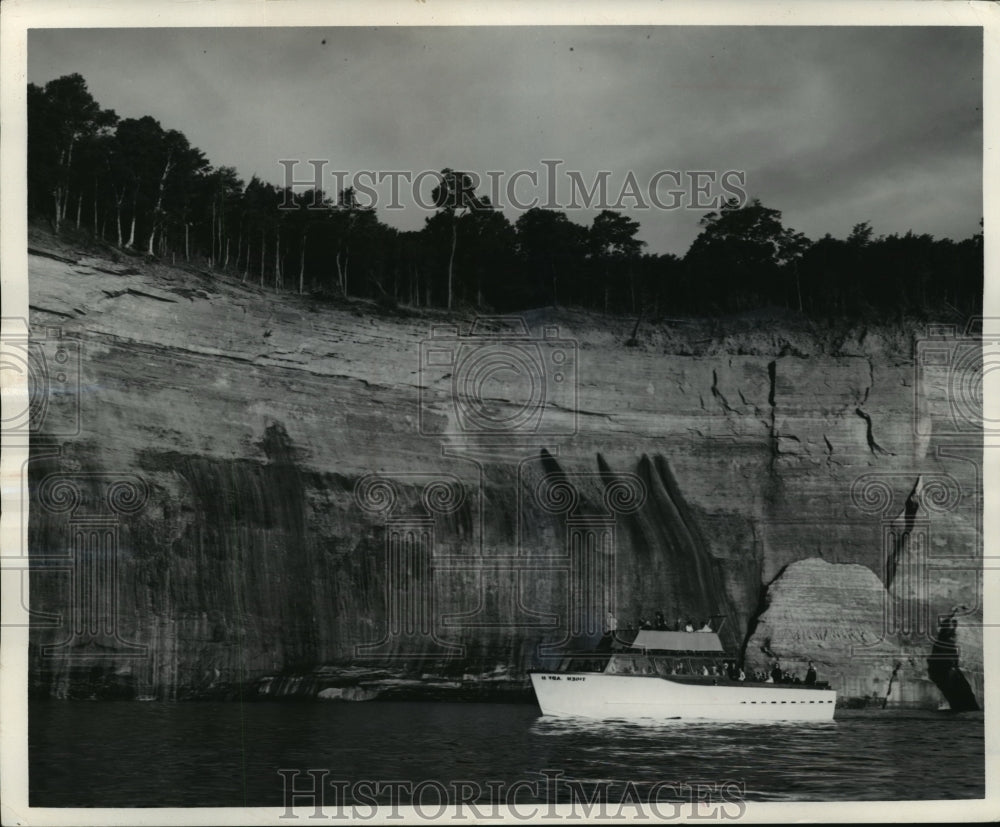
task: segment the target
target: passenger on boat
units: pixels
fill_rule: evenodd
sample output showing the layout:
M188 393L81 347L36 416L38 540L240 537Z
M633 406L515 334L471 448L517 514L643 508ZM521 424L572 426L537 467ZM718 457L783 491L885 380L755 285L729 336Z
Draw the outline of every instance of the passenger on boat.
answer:
M805 684L809 685L813 685L816 683L817 675L813 662L809 660L808 668L806 674L805 680Z
M703 625L699 631L704 632L711 632L712 630L710 619L705 621Z
M739 669L738 672L737 680L741 681L745 681L746 680L746 676L745 672L741 669Z
M693 632L694 630L693 622L689 619L686 623L685 625L685 629L683 629L687 632Z
M782 681L783 675L779 662L775 662L772 667L770 675L771 681L769 681L775 683L779 683Z
M701 674L704 676L708 676L710 673L707 665L703 665Z
M657 611L655 615L655 626L656 630L662 631L666 630L666 625L664 616L662 611Z
M617 620L615 616L612 612L608 611L606 617L607 633L613 635L617 630Z

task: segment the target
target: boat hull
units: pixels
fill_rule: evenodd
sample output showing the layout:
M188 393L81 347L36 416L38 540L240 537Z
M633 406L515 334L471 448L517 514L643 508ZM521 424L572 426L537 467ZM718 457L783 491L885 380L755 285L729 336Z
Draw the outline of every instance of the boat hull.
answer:
M834 718L836 691L785 685L749 684L726 682L717 686L707 682L680 682L657 676L592 673L537 672L531 674L532 684L542 713L549 716L612 719L782 721L828 721Z

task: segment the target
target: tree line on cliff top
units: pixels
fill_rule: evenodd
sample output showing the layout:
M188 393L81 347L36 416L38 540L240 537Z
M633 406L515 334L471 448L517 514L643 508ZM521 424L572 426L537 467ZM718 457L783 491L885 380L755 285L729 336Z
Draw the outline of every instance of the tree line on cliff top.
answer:
M419 231L400 231L380 221L374 209L360 205L351 187L334 194L283 189L254 177L245 183L231 166L215 166L177 130L165 129L153 117L123 118L99 106L78 73L28 87L28 215L50 222L55 232L74 230L118 247L173 261L191 262L269 289L364 298L407 305L509 311L545 304L579 306L612 313L718 315L777 305L815 317L916 314L950 309L959 314L980 313L983 287L983 232L958 242L914 233L876 237L868 222L858 223L846 240L827 235L814 241L782 224L782 213L755 200L742 204L732 199L700 220L701 231L684 256L644 253L637 220L607 209L585 227L558 210L532 208L511 223L459 170L443 169L433 195L436 208Z

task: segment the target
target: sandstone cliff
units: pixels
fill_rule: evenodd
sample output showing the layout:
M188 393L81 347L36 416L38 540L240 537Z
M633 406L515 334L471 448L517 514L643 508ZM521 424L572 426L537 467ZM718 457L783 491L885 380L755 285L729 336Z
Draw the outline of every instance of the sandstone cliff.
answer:
M810 658L842 693L936 706L942 700L925 670L938 616L961 604L960 628L974 629L981 596L976 569L981 552L981 436L949 406L956 361L914 367L918 328L887 324L831 330L776 315L718 321L663 320L644 324L630 347L631 322L558 309L522 314L531 344L498 322L492 339L467 339L472 319L283 295L195 271L65 249L30 257L31 329L52 361L54 342L69 342L80 363L55 388L32 446L29 542L33 558L31 687L37 695L191 697L246 691L361 699L416 686L443 690L523 686L524 671L600 635L609 609L622 625L662 610L668 619L724 617L723 641L755 664L777 659L801 670ZM479 359L481 397L456 407L457 370ZM981 699L981 648L963 646L962 663ZM941 339L945 352L962 347L961 336ZM497 440L483 422L508 427Z

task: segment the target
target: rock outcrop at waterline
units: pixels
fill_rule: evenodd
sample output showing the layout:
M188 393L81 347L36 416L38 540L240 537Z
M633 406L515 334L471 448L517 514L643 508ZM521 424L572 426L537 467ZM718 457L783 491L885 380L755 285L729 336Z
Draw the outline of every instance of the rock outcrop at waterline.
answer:
M560 309L523 313L532 343L507 337L489 358L514 358L542 384L490 385L481 410L455 407L455 368L420 361L430 342L439 355L490 355L477 343L431 327L457 324L466 335L470 319L273 294L226 279L144 262L120 263L71 250L56 250L64 259L30 257L32 334L79 347L79 428L71 406L51 404L32 446L29 542L33 557L31 686L36 695L159 697L314 695L361 697L395 686L520 687L527 669L599 636L610 608L622 625L662 610L669 621L724 616L723 642L754 657L809 658L797 626L843 628L846 595L869 594L855 622L874 629L885 621L876 588L923 590L912 598L933 618L959 604L979 606L978 576L968 562L981 556L980 440L947 407L947 370L914 366L914 330L885 325L836 333L778 317L645 323L634 346L625 346L633 323ZM824 678L849 695L884 690L886 663L855 657L848 646L816 647ZM931 498L902 549L893 527L918 478L957 494ZM936 704L924 665L895 671L897 698ZM885 645L924 663L932 645L920 629L886 627ZM892 554L917 566L931 559L934 577L885 580ZM497 442L476 425L476 414L487 421L526 422L517 439ZM88 591L71 592L74 572L102 572ZM562 363L544 332L558 326ZM576 391L552 391L558 371ZM89 629L87 613L115 621ZM533 421L541 387L549 404Z
M791 563L767 589L767 608L755 622L745 650L745 665L751 670L769 672L774 663L801 678L812 661L821 680L829 680L847 698L883 704L937 707L943 698L955 712L980 708L970 684L976 686L982 699L982 646L966 645L961 660L952 634L951 647L930 613L932 603L924 601L904 602L894 595L867 566L853 564L831 564L820 558L810 558ZM969 614L962 623L981 627L982 619ZM844 670L845 663L852 663L853 669Z

